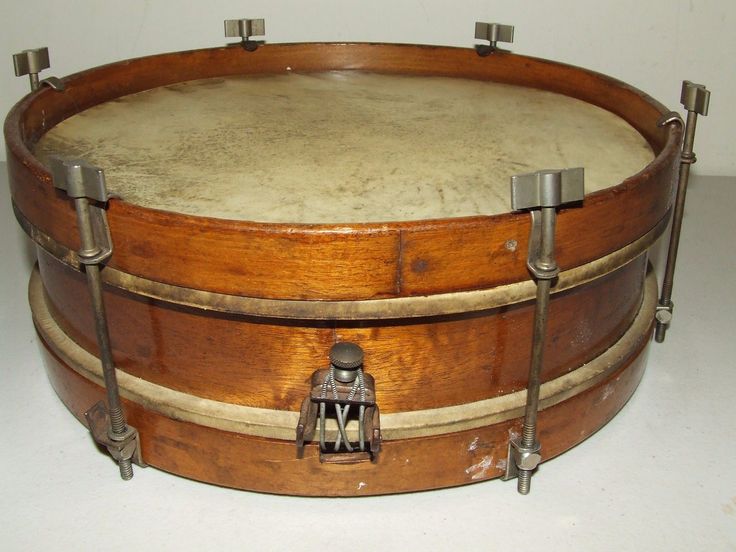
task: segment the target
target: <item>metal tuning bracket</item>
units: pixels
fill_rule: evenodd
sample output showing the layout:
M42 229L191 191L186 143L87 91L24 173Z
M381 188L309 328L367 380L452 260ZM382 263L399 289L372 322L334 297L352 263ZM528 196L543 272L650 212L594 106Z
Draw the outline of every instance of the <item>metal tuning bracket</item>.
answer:
M59 92L64 90L64 85L62 81L56 77L50 77L43 80L39 80L39 73L50 66L49 52L46 46L41 48L26 50L13 55L13 59L15 75L19 77L25 75L29 75L31 91L36 91L44 84Z
M100 272L100 266L112 253L112 244L104 207L99 205L107 202L111 195L107 191L103 170L82 161L53 157L51 161L51 170L54 187L65 191L74 201L81 246L77 254L80 265L84 267L88 285L107 399L107 409L102 402L96 404L85 413L91 433L99 444L106 447L119 466L122 479L129 480L133 475L132 462L144 467L137 429L127 425L121 403L120 394L112 354Z
M353 463L369 461L375 462L380 449L381 439L379 410L375 400L375 381L371 375L363 372L363 351L357 344L346 342L334 344L329 353L330 368L315 371L312 376L310 395L304 399L296 431L297 456L302 458L305 443L312 440L319 420L320 461L327 463ZM327 428L328 419L335 422L336 429ZM350 424L357 426L350 435ZM328 440L328 433L334 434L334 439Z
M655 314L656 323L655 336L655 341L659 343L663 342L673 315L674 305L672 298L674 275L680 238L690 170L690 165L696 162L696 157L693 151L694 140L698 115L707 116L710 98L710 93L705 86L687 81L683 81L681 92L681 102L687 111L687 117L682 147L678 182L664 278L660 297ZM675 123L682 125L682 119L673 112L664 116L660 121L660 125Z
M561 170L544 170L529 174L513 176L511 180L511 205L513 210L530 210L532 221L527 266L536 281L537 289L530 365L522 437L510 439L504 480L518 478L518 493L528 494L530 490L531 476L541 460L541 447L537 437L537 418L539 402L540 381L551 285L559 272L555 257L555 235L557 208L563 205L580 202L584 199L584 168L574 168Z
M226 37L241 37L241 46L247 51L254 52L263 41L256 41L250 40L252 36L265 36L265 19L233 19L224 21L224 29Z
M479 56L485 57L496 51L498 42L513 43L514 31L514 26L496 23L475 22L475 39L490 41L488 45L476 45L476 51Z

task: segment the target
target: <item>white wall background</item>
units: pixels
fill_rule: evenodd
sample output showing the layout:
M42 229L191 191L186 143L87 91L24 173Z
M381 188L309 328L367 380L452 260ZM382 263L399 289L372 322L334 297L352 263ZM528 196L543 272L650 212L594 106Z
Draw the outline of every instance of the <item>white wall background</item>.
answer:
M515 0L455 0L451 3L438 0L310 0L191 1L161 0L1 0L0 5L0 57L5 56L4 69L0 70L0 113L6 113L28 89L27 78L17 79L13 74L11 55L24 49L45 46L50 47L52 68L43 75L64 75L101 64L149 54L222 45L232 39L223 38L223 18L266 17L268 42L335 41L398 42L472 46L475 20L509 23L516 25L515 52L570 63L606 73L642 89L673 109L679 109L680 80L687 79L707 85L712 92L710 115L700 123L695 147L699 161L695 169L702 174L736 174L736 2L732 0Z

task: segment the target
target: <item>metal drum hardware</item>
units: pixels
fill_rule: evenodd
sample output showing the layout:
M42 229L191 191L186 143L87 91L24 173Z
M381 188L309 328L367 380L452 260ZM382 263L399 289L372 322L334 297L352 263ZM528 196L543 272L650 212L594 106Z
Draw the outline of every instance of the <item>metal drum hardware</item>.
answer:
M25 50L13 55L14 70L16 76L20 76L29 75L31 91L35 91L41 86L45 84L57 91L64 91L64 86L61 80L56 77L50 77L43 80L39 80L39 73L50 66L49 52L47 47Z
M707 117L710 97L710 93L704 85L683 81L681 92L681 103L687 111L687 117L684 138L682 146L679 176L664 278L659 302L655 313L656 321L655 340L659 343L664 341L667 329L672 319L674 304L672 300L672 294L675 268L680 238L690 170L690 165L697 161L693 149L698 114ZM676 121L682 124L682 119L664 116L663 125Z
M541 460L541 447L537 437L537 416L539 405L540 380L551 284L560 272L555 259L555 244L556 210L558 206L582 201L584 197L584 168L573 168L562 170L546 170L511 177L511 204L513 210L530 210L532 225L529 243L527 266L536 280L537 292L533 328L533 336L522 438L512 438L509 443L504 480L518 478L518 493L528 494L530 490L531 475Z
M96 203L105 204L109 199L103 170L79 160L52 158L51 169L54 187L64 190L74 200L81 246L77 254L80 265L84 265L93 312L95 329L107 398L107 409L102 401L84 413L90 429L95 440L106 448L118 463L122 479L128 480L133 477L132 462L145 467L141 455L139 437L136 429L126 423L122 407L110 342L100 271L100 265L112 255L112 244L105 209Z
M320 458L321 462L342 463L352 463L364 461L375 461L380 448L381 437L379 411L375 399L375 382L372 376L363 372L363 351L356 343L342 342L334 345L329 352L330 364L329 368L315 371L311 379L311 393L303 402L296 431L296 440L299 456L302 456L305 442L312 440L319 420ZM327 418L334 419L337 425L336 437L332 443L327 441ZM351 420L357 421L357 442L351 439L348 433L348 425Z
M477 54L483 57L487 56L496 51L498 42L513 43L514 31L514 26L496 23L475 22L475 39L490 41L489 44L476 45Z
M224 21L224 31L226 37L240 37L243 49L251 52L256 50L263 41L255 41L251 40L251 36L261 36L265 35L265 19L234 19Z

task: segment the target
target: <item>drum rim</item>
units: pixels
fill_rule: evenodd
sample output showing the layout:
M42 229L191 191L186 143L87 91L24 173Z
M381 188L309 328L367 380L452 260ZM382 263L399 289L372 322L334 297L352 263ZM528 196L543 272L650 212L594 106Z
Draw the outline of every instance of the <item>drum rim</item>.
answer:
M387 243L396 233L400 242L403 232L416 232L423 241L432 231L480 233L488 230L488 226L509 225L517 229L520 236L528 235L528 215L510 212L496 215L379 223L371 222L340 224L266 223L218 219L157 210L112 199L108 211L110 217L132 217L144 224L165 226L161 220L166 219L168 225L197 227L202 232L220 234L226 239L228 235L255 232L262 234L268 239L284 236L292 238L340 240L347 236L369 239L385 235ZM9 169L14 196L27 190L18 191L28 182L38 184L46 198L62 202L66 199L53 190L49 174L29 149L46 130L73 114L110 99L103 98L64 116L37 135L24 135L24 119L43 99L57 93L49 89L42 89L25 97L13 107L5 122ZM640 171L616 185L586 196L586 206L610 203L622 193L643 186L653 180L670 180L682 131L678 125L670 125L665 129L651 129L648 134L621 113L613 113L628 122L650 143L655 152L655 159ZM259 51L271 52L320 51L336 52L337 63L356 55L362 59L377 53L379 57L423 55L467 56L476 54L470 49L434 46L357 43L296 43L263 46ZM344 290L336 299L372 299L424 295L472 289L483 289L526 279L528 275L519 273L506 282L493 281L487 284L473 282L455 289L452 283L424 285L420 274L418 285L402 285L401 275L397 274L396 290L385 283L367 284L365 290ZM495 59L534 66L535 70L580 75L588 79L593 79L601 85L627 94L658 114L666 113L666 108L642 92L624 83L592 71L555 62L507 53L496 53ZM141 64L160 63L176 59L210 55L223 56L239 55L238 46L148 56L101 66L68 76L63 80L69 86L92 85L101 74L119 71ZM213 288L206 284L176 281L156 272L149 274L134 269L124 260L120 271L168 284L221 293L232 293L232 288ZM270 298L333 300L328 291L305 294L296 284L293 290L278 294L243 291L241 295ZM46 232L71 250L76 248L76 237L60 232ZM648 227L627 242L615 244L609 249L614 250L640 237L656 225L665 213L657 211L656 218L647 221ZM583 264L591 259L575 260L574 264L565 267L566 259L560 258L563 269ZM370 70L357 63L339 67L345 69ZM18 201L19 210L33 223L39 222L24 212L25 206ZM560 220L564 225L566 210L561 210ZM115 266L120 259L114 255L110 265ZM550 90L546 81L538 88ZM198 73L185 80L203 77ZM67 204L60 209L69 215ZM520 251L526 245L520 240ZM134 91L125 91L117 97ZM577 98L592 104L588 99ZM70 217L64 222L69 226Z
M244 228L251 227L285 227L301 230L339 230L347 228L364 230L442 224L516 216L511 210L493 215L476 215L396 221L319 223L263 222L186 214L127 202L113 196L111 201L124 203L144 212L160 212L194 220L233 223ZM12 107L6 118L4 128L7 148L19 157L44 181L51 183L51 176L35 155L24 138L21 128L21 118L32 107L34 100L44 93L54 94L48 87L42 87L37 91L29 93ZM612 86L629 90L643 99L663 115L671 110L644 92L624 82L602 73L581 67L545 59L503 51L502 55L548 64L553 67L571 69L603 80ZM66 76L61 79L65 86L82 81L100 71L125 67L145 60L162 59L200 52L219 51L236 48L236 46L207 48L197 50L187 50L137 57L89 68ZM667 139L658 145L629 121L625 121L643 136L653 150L654 157L650 163L618 184L585 195L587 201L625 185L660 163L665 152L672 144L679 145L679 133L676 126L667 126ZM471 50L459 47L396 43L326 42L304 43L266 44L262 48L308 46L381 47L416 48L444 50ZM92 107L113 100L108 99L87 106L65 116L28 142L35 145L41 136L65 120ZM570 95L568 96L596 106L593 102ZM200 79L195 78L171 82L175 84ZM626 120L622 115L603 108L620 118ZM136 92L129 92L114 97L118 98ZM468 78L463 76L454 77L447 75L451 78ZM343 70L362 70L347 68ZM156 87L169 85L161 84Z

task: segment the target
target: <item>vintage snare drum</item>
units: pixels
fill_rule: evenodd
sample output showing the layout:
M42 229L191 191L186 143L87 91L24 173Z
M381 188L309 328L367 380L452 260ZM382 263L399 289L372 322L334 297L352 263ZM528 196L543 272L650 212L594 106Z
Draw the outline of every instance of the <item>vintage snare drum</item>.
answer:
M157 467L187 477L231 487L297 495L365 495L438 488L522 473L576 445L609 421L631 396L641 377L653 325L657 288L646 253L668 223L683 126L657 122L667 109L644 94L620 82L586 70L500 51L484 56L471 49L381 44L289 44L242 48L238 45L147 57L91 69L38 89L15 106L5 124L12 195L17 219L38 245L38 266L30 280L30 301L52 384L66 405L118 459ZM535 426L522 432L533 357L540 362ZM106 397L102 375L116 369L122 412L94 404Z

